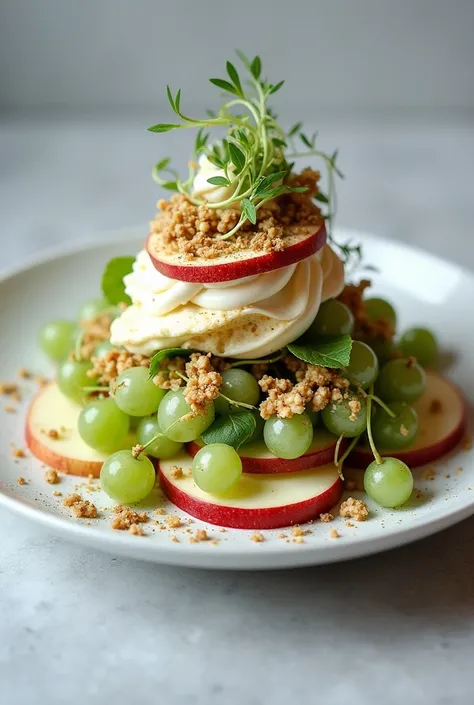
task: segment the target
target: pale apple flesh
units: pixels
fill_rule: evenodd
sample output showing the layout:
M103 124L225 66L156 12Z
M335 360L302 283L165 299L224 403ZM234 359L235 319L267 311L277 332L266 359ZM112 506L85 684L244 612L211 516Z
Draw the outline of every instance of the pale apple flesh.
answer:
M336 467L332 464L297 473L279 474L243 474L238 484L225 496L216 497L200 489L193 480L191 472L192 457L184 452L172 459L159 461L159 478L163 490L172 503L196 518L205 522L231 528L246 529L269 529L283 527L306 522L317 517L322 513L328 512L339 502L344 488ZM177 477L173 469L177 467L182 468L183 474Z
M467 416L465 403L459 390L450 381L434 372L428 371L427 376L427 387L424 396L414 404L419 419L420 429L418 437L409 449L401 450L377 448L381 455L399 458L411 468L417 467L431 463L455 448L465 435ZM374 459L369 447L364 446L356 448L349 458L347 463L350 467L365 468Z
M291 473L324 465L333 462L337 440L335 436L323 428L318 428L314 430L313 443L305 454L295 459L285 459L277 457L268 450L263 440L242 446L238 451L242 461L243 471L247 473L272 474L277 473ZM186 448L193 458L204 445L200 439L189 443ZM347 441L342 441L340 451L341 455L347 445Z
M289 244L283 249L278 251L264 252L257 252L253 250L244 250L214 259L195 257L191 260L186 260L182 254L165 254L156 244L157 236L153 233L149 235L146 248L155 268L161 273L169 278L187 282L206 283L214 283L230 281L258 274L266 273L298 262L305 259L321 249L326 244L327 236L323 219L320 225L306 228L302 233L300 228L297 234L292 234L291 229L285 236L285 241Z

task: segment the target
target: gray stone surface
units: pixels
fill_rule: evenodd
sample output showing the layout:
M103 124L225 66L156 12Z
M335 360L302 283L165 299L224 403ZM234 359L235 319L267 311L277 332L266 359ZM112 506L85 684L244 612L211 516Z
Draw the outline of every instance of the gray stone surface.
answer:
M449 705L472 703L474 628L473 520L405 548L340 565L275 573L222 573L174 569L118 559L65 542L0 511L0 702L15 705L157 702L169 705L282 705L292 703ZM142 131L145 120L84 122L4 122L0 127L1 267L20 263L27 255L68 238L76 241L107 229L144 221L152 214L157 191L147 176L152 161L170 152L179 157L180 151L174 139L161 140ZM474 268L471 228L474 166L474 127L464 122L386 121L340 121L327 119L320 126L325 145L339 145L347 178L340 190L340 223L408 241Z

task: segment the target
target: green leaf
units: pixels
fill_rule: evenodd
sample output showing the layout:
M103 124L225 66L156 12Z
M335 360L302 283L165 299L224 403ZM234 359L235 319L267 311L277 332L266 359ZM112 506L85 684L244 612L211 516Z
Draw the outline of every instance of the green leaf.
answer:
M178 89L175 99L175 110L179 115L180 110L181 90L182 89Z
M227 61L226 66L227 72L232 82L238 93L242 96L243 94L242 88L239 76L237 71L234 66L231 62Z
M300 133L299 136L301 140L309 149L313 149L313 145L309 139L308 140L307 136L302 133Z
M257 184L254 190L255 196L260 196L261 193L265 191L274 183L282 179L286 176L287 172L285 171L278 171L280 172L275 172L264 177Z
M236 167L238 172L241 172L245 165L245 161L246 161L244 153L234 143L230 142L229 145L229 151L231 160Z
M246 68L250 70L250 62L247 56L241 50L237 49L236 48L236 53L242 62L246 67Z
M288 186L286 187L288 191L296 193L304 193L308 191L308 187L292 187Z
M241 204L242 212L247 219L253 224L256 224L257 215L255 205L248 199L242 199Z
M181 127L179 124L157 124L146 129L149 131L157 133L162 133L173 130L173 129L177 129Z
M177 357L189 357L193 351L193 350L175 347L177 348L173 348L163 349L155 353L150 360L149 367L150 372L149 376L152 378L162 369L160 364L163 360L170 359Z
M168 181L164 182L161 182L160 185L167 190L176 191L178 190L177 182L175 181Z
M270 88L270 94L274 94L275 93L282 87L285 82L284 80L283 80L278 83L274 85Z
M317 365L329 368L339 368L347 366L349 364L352 345L352 340L349 334L332 338L322 339L317 342L303 345L295 344L288 344L288 349L294 356L312 365Z
M132 271L133 264L136 258L132 256L124 256L112 259L107 264L102 277L101 287L104 296L111 305L117 305L121 303L131 304L131 299L125 292L125 287L123 278Z
M329 203L329 200L326 195L325 196L322 192L318 192L314 197L317 201L327 204Z
M291 127L288 133L288 136L292 137L293 136L301 129L302 125L302 123L300 122L298 122Z
M207 182L213 185L222 186L226 186L230 183L228 179L224 177L220 176L217 176L207 179Z
M170 158L164 158L155 165L154 169L157 173L165 169L171 161Z
M174 112L176 112L176 109L175 104L171 90L168 84L166 87L167 97L173 111Z
M217 418L207 430L203 433L201 437L205 444L219 443L223 443L237 449L251 437L255 430L256 426L256 421L254 415L248 411L239 411L228 415Z
M237 89L229 82L223 79L217 78L212 78L208 80L213 84L222 89L235 95L239 96Z
M256 80L258 80L260 76L262 67L261 64L261 60L259 56L256 56L253 60L250 66L250 69L253 76Z
M275 147L281 147L286 148L287 146L286 142L283 140L279 138L272 138L272 142Z

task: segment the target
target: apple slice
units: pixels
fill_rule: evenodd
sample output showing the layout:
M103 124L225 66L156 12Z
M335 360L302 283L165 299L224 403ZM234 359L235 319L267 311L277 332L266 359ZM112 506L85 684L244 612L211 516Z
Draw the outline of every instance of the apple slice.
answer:
M335 466L331 464L298 473L276 474L244 474L236 487L226 496L216 497L201 490L195 483L191 475L192 457L184 452L172 459L159 461L159 474L161 486L168 497L176 506L202 521L226 527L244 529L271 529L308 521L328 511L337 504L341 497L343 486ZM183 476L177 479L173 475L173 469L177 466L183 469Z
M419 436L410 448L403 450L378 449L381 455L399 458L410 467L418 467L432 462L452 450L463 438L466 428L466 407L460 392L451 382L434 372L427 370L427 388L422 398L415 403L414 407L418 413L420 425ZM353 467L365 468L373 459L370 449L366 446L357 448L350 456L348 464Z
M332 463L337 442L337 438L327 430L318 428L314 430L313 443L305 454L295 459L290 460L279 458L270 452L263 441L258 441L241 447L238 452L242 460L243 470L246 473L273 474L282 473L291 473ZM186 446L189 453L193 458L204 445L201 440L191 442ZM341 446L341 455L347 445L347 440Z
M187 260L180 254L166 254L158 247L158 235L151 233L147 241L147 250L156 269L161 273L169 278L187 282L208 283L224 282L267 272L287 266L307 258L322 248L326 242L326 232L323 219L320 226L307 227L303 234L300 227L298 234L292 234L292 229L288 228L285 237L286 247L280 251L265 252L250 250L244 250L210 260L204 257Z
M69 474L87 476L91 474L95 477L99 477L101 468L108 455L97 452L88 446L81 438L77 429L78 419L81 407L68 399L62 394L56 384L52 383L46 386L39 391L32 401L28 412L25 432L26 442L33 455L48 466ZM48 434L52 431L58 431L59 437L54 439ZM133 440L129 439L125 447L131 447Z

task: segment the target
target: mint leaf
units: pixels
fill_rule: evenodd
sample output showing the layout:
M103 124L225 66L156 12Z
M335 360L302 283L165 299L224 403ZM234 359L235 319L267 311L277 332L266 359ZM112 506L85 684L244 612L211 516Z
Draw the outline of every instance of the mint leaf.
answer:
M132 256L116 257L108 262L104 271L102 278L101 286L104 296L112 306L121 303L131 304L131 299L125 292L125 287L123 278L132 271L133 264L136 258Z
M211 177L206 181L209 183L213 185L223 186L227 186L230 183L228 179L222 176L214 176L216 177Z
M251 412L245 411L241 411L217 418L209 428L203 433L201 437L205 444L222 443L229 445L237 449L251 437L255 430L256 426L256 421L254 416Z
M175 357L189 357L195 350L180 348L170 348L166 349L163 349L155 353L150 360L149 364L150 378L152 378L162 369L160 365L161 362L166 359L171 359Z
M340 368L349 365L352 345L352 341L350 335L344 335L318 341L314 343L301 345L297 344L288 344L288 349L294 356L312 365L317 365L329 368Z
M161 133L169 131L175 129L180 128L180 125L176 124L158 124L147 128L148 130L149 131L157 133Z
M257 215L255 205L251 201L247 199L243 199L241 203L242 212L247 219L253 224L256 224Z

